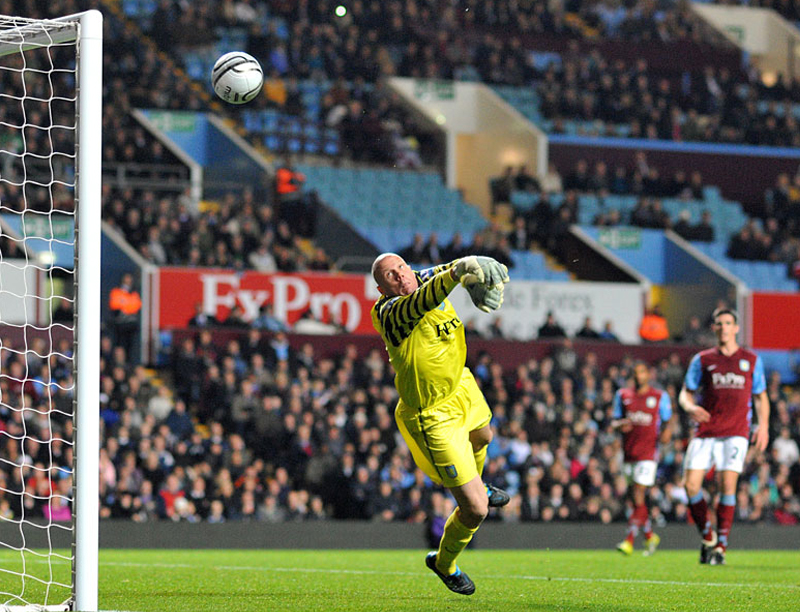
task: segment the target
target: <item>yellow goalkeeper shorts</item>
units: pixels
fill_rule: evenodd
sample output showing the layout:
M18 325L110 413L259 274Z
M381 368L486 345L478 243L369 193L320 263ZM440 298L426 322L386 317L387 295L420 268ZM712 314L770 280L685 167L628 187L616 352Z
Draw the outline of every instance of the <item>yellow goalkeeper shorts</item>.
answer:
M447 487L453 487L463 485L478 476L473 450L469 437L470 432L486 426L491 421L491 411L471 372L465 367L461 379L455 391L445 399L431 406L417 409L407 406L400 400L394 413L399 430L409 447L416 464L432 480Z

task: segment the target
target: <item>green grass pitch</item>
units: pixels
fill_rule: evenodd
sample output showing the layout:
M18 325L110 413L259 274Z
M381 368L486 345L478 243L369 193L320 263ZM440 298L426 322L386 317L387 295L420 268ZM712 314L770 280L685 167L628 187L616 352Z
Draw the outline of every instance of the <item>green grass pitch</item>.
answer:
M800 610L800 553L789 551L730 551L726 567L699 566L695 551L661 551L652 557L624 557L615 551L511 551L485 550L467 551L459 561L478 586L471 598L450 593L424 565L424 550L379 551L137 550L103 550L100 554L100 609L136 612L297 611L376 611L405 612L461 610L510 612L543 610L648 612L673 610L722 611ZM40 557L25 556L30 571L44 578L49 573ZM19 569L21 555L5 552L0 555L1 569ZM8 592L18 588L19 578L0 571L0 590ZM56 575L66 576L69 566L62 562L56 569ZM29 580L27 588L35 589L37 585Z

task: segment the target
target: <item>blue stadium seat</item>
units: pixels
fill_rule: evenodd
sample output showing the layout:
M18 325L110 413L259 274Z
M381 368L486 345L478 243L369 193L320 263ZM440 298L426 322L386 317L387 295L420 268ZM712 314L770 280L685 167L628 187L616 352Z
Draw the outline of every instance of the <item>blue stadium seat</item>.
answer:
M264 139L264 144L269 150L274 151L279 151L283 149L283 138L276 134L267 134Z
M335 156L339 154L339 145L338 141L334 140L330 140L326 139L323 146L323 150L325 154L331 156Z

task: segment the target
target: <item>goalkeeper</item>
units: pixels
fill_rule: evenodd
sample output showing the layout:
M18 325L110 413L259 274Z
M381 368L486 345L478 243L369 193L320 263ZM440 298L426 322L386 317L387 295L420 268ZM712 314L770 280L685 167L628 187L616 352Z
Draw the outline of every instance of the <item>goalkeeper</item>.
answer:
M399 255L385 252L373 262L372 273L382 295L371 310L373 324L385 342L396 375L395 382L400 398L395 411L396 421L417 465L433 480L449 489L459 504L447 520L438 551L427 554L426 565L454 592L470 596L475 590L474 582L456 566L456 559L470 541L491 507L505 506L510 498L504 491L483 483L481 478L487 446L493 436L490 427L491 412L470 370L466 366L466 345L463 325L447 296L461 282L477 307L486 312L498 309L503 302L503 286L509 279L506 267L491 258L471 256L415 273Z

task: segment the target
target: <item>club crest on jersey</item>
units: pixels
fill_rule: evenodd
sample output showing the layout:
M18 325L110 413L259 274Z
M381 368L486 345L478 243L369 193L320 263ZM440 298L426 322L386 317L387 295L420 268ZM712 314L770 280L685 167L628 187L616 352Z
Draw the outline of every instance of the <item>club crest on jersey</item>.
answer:
M655 408L657 403L656 398L651 396L646 399L646 406L649 408Z
M740 371L741 370L745 372L749 371L750 367L750 365L749 361L745 359L741 359L739 362Z
M456 478L457 476L457 470L455 466L453 465L449 465L444 467L444 469L448 477L452 478Z

